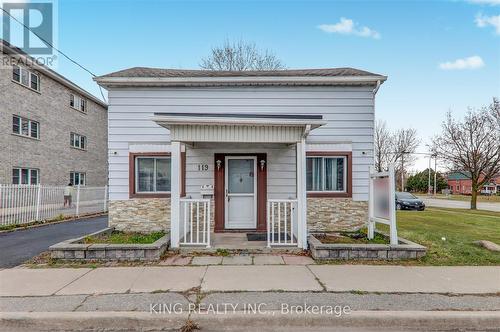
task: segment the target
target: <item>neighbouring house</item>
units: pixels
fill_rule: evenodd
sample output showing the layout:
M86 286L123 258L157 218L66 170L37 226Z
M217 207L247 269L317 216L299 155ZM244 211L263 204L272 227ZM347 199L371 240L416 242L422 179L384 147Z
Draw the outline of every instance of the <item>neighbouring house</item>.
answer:
M448 174L447 179L448 184L448 188L452 194L470 195L472 190L472 183L470 173L465 171L463 172L453 172ZM500 192L500 175L492 178L491 180L484 184L480 191L481 194L489 195L493 195Z
M69 80L44 65L38 63L19 49L10 45L1 39L2 63L0 67L0 184L25 184L66 185L70 182L76 185L103 186L107 184L107 105Z
M268 243L275 245L290 245L307 248L307 233L357 229L368 220L369 168L373 164L375 94L387 77L356 69L345 68L237 72L143 68L136 67L94 78L109 92L109 224L119 230L146 232L158 230L170 230L172 248L187 245L210 245L210 236L226 233L267 234Z

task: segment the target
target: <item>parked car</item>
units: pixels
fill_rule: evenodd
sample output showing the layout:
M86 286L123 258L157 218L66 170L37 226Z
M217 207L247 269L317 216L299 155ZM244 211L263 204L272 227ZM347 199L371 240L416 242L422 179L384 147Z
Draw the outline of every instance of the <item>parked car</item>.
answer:
M399 210L416 210L421 211L425 210L425 205L422 200L421 200L412 194L407 192L396 192L396 209Z

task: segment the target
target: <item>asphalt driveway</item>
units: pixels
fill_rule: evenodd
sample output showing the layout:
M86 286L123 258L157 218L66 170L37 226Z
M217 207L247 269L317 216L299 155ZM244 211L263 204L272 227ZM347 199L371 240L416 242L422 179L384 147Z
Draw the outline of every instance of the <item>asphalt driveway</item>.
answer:
M49 224L44 226L0 234L0 268L6 268L16 266L48 249L48 247L56 243L97 231L106 227L108 223L108 216L100 216L76 221L72 221L55 224Z

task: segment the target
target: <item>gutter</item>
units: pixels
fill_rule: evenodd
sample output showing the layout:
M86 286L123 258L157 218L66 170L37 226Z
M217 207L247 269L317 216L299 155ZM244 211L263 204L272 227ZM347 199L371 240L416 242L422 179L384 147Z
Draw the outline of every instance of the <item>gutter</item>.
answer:
M381 80L378 80L376 84L376 86L373 91L373 95L375 96L379 89L382 83L381 84Z
M295 85L299 84L310 85L328 85L351 84L376 84L380 86L381 82L386 81L387 76L375 76L290 76L286 77L282 76L265 76L243 77L109 77L103 76L94 78L95 81L102 86L114 86L127 85L131 86L138 85L177 86L196 85L217 85L252 84L258 85L261 84L276 84Z

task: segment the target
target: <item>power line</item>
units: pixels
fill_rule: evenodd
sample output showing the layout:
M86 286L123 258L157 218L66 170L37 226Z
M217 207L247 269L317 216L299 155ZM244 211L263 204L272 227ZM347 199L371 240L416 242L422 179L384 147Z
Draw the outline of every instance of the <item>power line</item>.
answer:
M20 24L26 29L32 33L36 36L47 45L69 60L71 62L79 67L88 73L93 77L98 77L94 73L67 55L62 51L55 47L50 43L33 31L30 28L13 16L7 11L3 8L0 8L2 11L14 20ZM107 102L105 97L104 96L101 86L98 85L101 95L104 101Z

